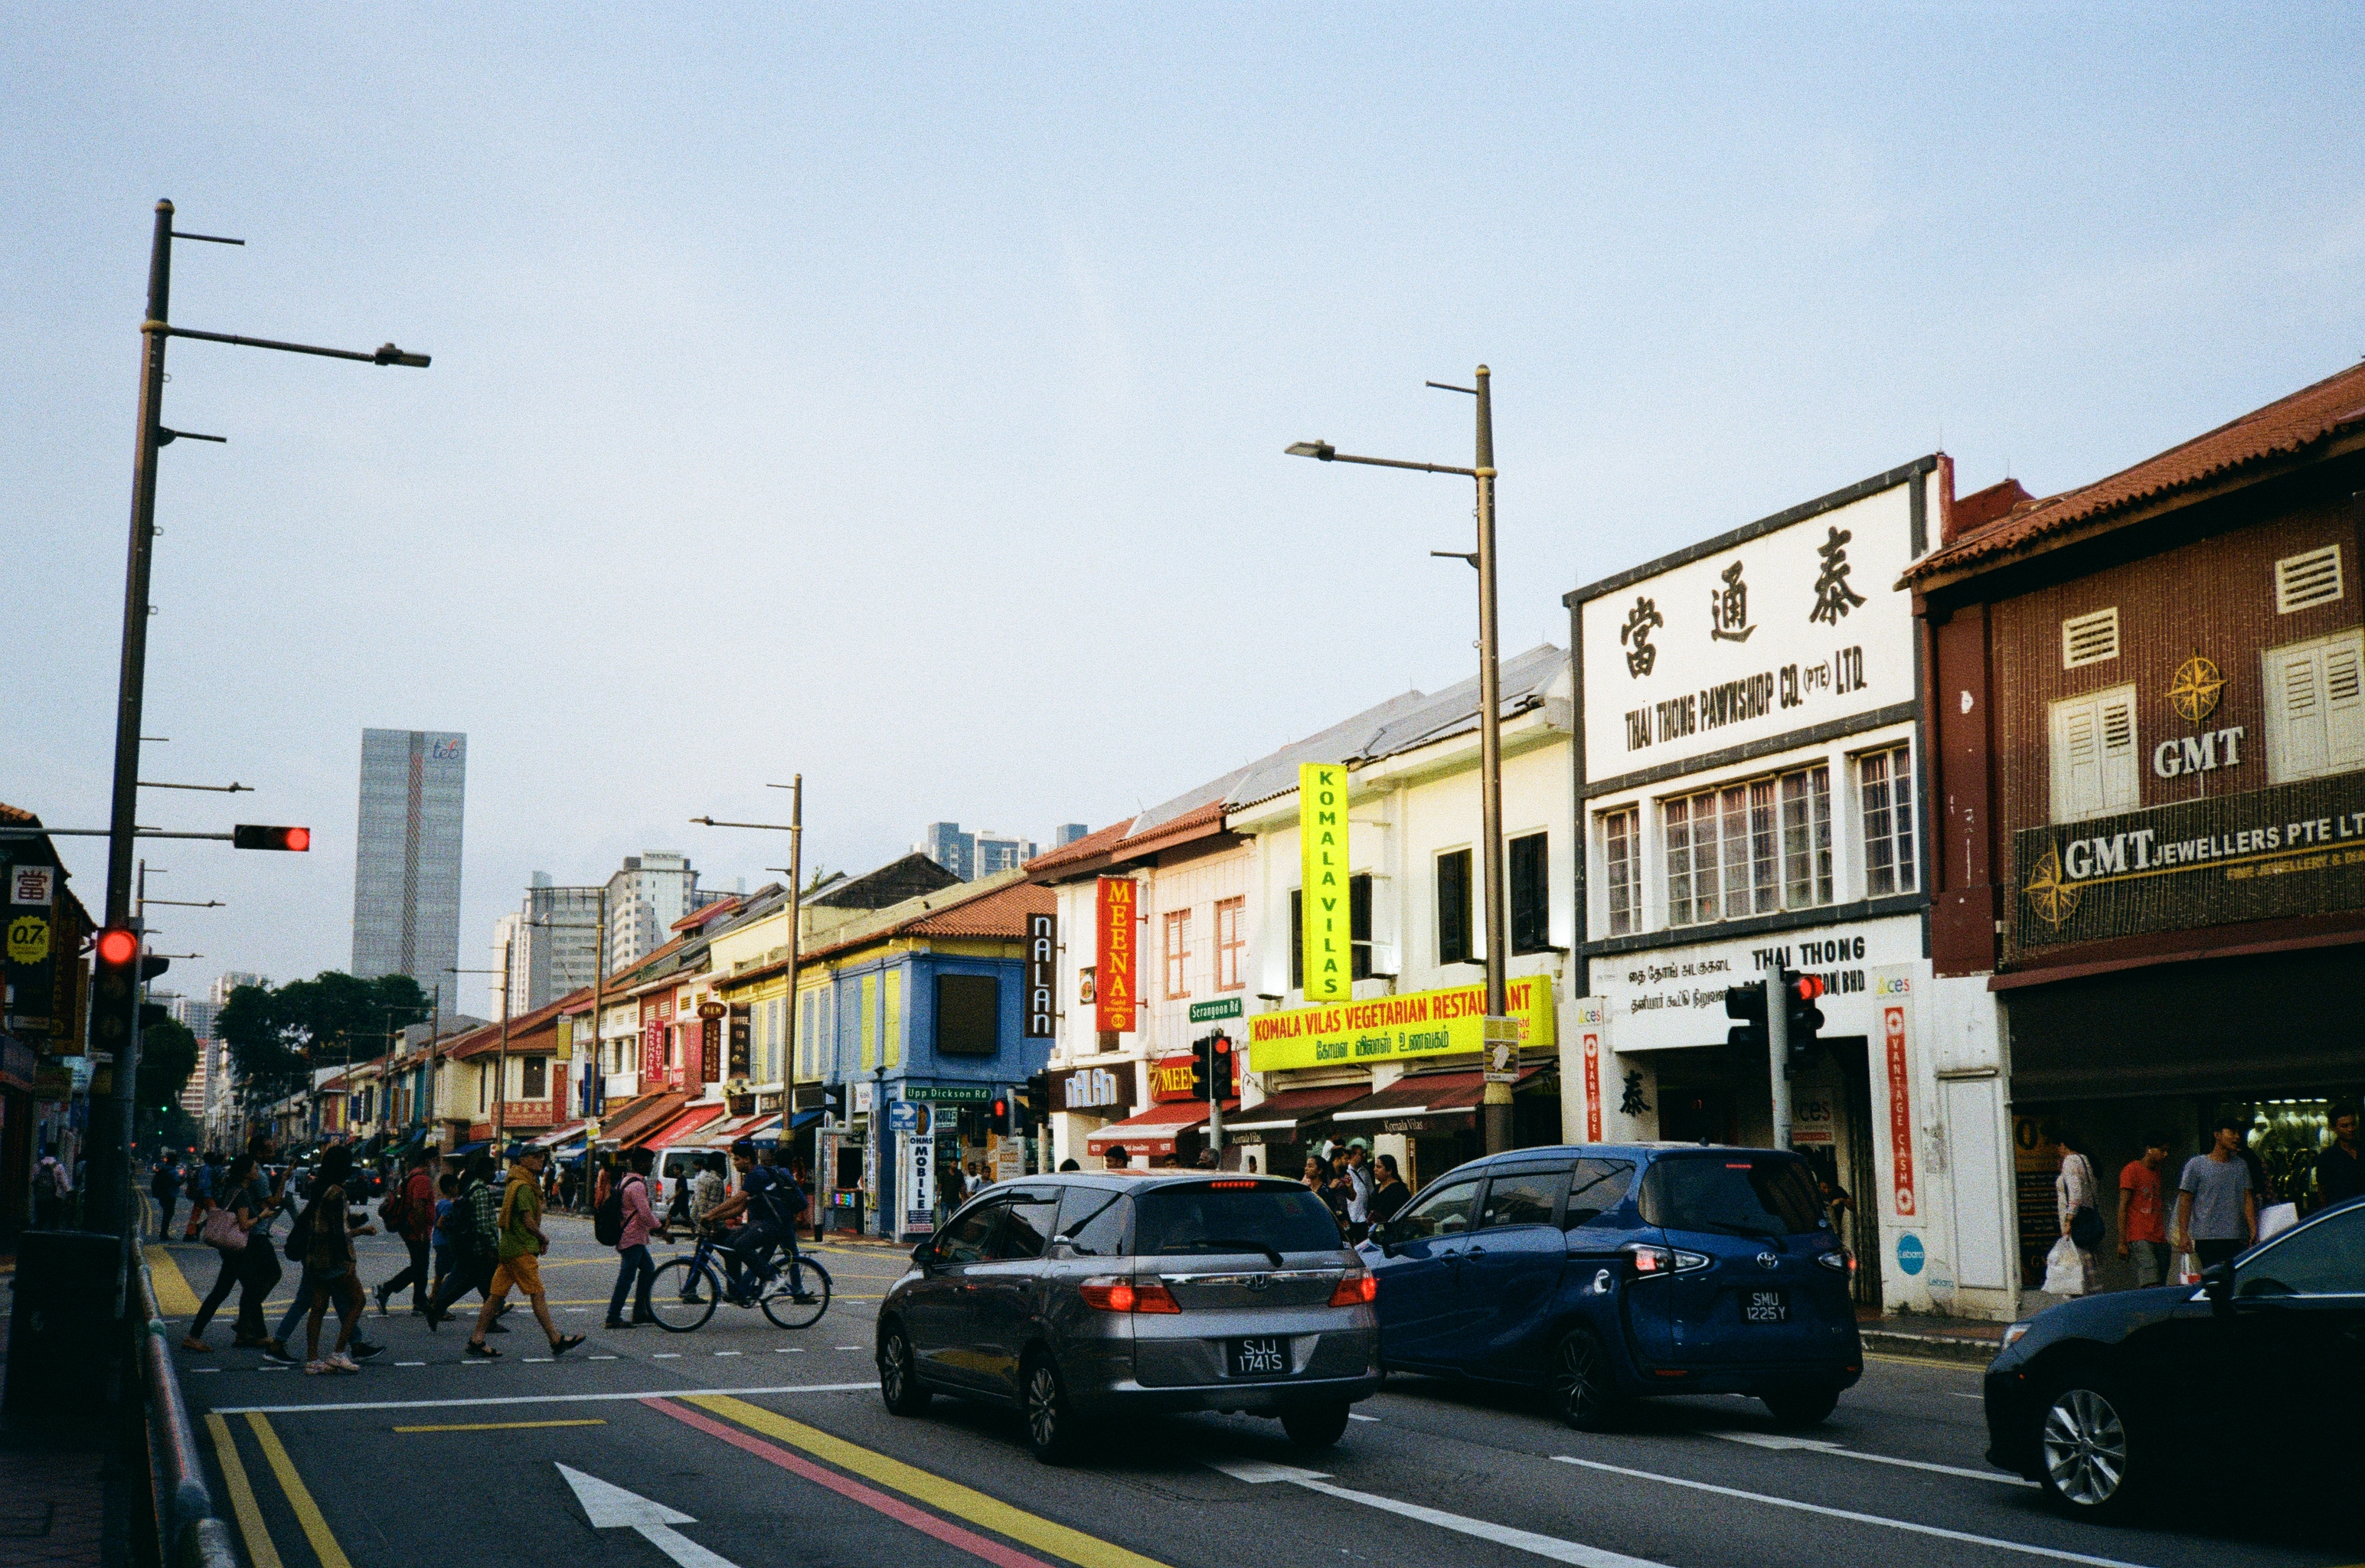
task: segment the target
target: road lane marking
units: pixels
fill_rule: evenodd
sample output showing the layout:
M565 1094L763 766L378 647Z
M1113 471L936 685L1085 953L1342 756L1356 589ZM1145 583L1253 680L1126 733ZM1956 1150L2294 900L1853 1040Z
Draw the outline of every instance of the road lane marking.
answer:
M1985 1536L1724 1486L1563 1455L1553 1455L1555 1462L1757 1503L2023 1554L2092 1565L2096 1568L2143 1568L2122 1561Z
M721 1393L659 1396L661 1400L677 1398L796 1448L842 1470L846 1470L1026 1545L1086 1568L1164 1568L1155 1561L1105 1540L1034 1515L988 1495L778 1415L744 1399Z
M205 1418L233 1506L233 1512L253 1568L284 1568L269 1535L257 1501L226 1421L219 1413L207 1412Z
M247 1418L271 1468L322 1568L352 1568L286 1450L263 1413L248 1413Z
M608 1424L604 1418L574 1418L532 1421L468 1423L397 1426L391 1430L404 1434L587 1427Z
M1376 1423L1380 1421L1379 1417L1351 1412L1350 1417L1351 1420Z
M1041 1561L976 1534L869 1486L733 1428L713 1418L686 1410L669 1401L650 1401L651 1407L872 1509L1002 1568L1048 1568Z
M143 1248L143 1257L148 1265L160 1315L166 1316L193 1316L200 1309L201 1302L175 1260L163 1246L151 1243Z
M674 1530L673 1525L697 1523L693 1518L561 1463L555 1465L572 1490L594 1529L632 1528L682 1568L737 1568L734 1563Z
M778 1385L720 1389L679 1388L610 1393L541 1394L503 1396L320 1403L219 1408L222 1415L287 1415L367 1410L432 1409L497 1406L532 1404L617 1402L682 1397L712 1392L734 1394L789 1394L875 1391L878 1383L873 1380L857 1383Z
M1927 1370L1949 1372L1983 1376L1986 1369L1982 1365L1931 1356L1882 1354L1867 1352L1863 1359L1886 1364L1910 1366Z
M2036 1484L1990 1469L1985 1471L1850 1450L1836 1442L1764 1432L1705 1429L1700 1434L1772 1450L1801 1450L1977 1480L2034 1488Z
M1325 1474L1264 1461L1207 1461L1211 1467L1238 1480L1252 1484L1290 1483L1322 1495L1372 1507L1583 1568L1661 1568L1650 1561L1595 1547L1333 1484Z

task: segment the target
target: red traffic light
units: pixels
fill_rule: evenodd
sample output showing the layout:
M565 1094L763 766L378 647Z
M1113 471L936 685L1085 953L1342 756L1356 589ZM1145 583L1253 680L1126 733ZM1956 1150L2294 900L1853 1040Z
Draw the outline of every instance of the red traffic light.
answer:
M1213 1037L1212 1047L1217 1057L1228 1055L1232 1047L1228 1037L1219 1034Z
M1009 1103L1006 1099L998 1098L992 1102L992 1115L997 1119L1006 1117L1009 1113Z
M233 827L232 840L234 848L303 852L308 851L311 836L310 830L306 826L239 824Z
M110 966L128 966L136 959L140 940L134 932L125 928L106 928L98 935L95 944L95 955L100 963Z
M1814 974L1800 974L1796 977L1795 983L1797 995L1801 1001L1813 1002L1826 992L1826 984L1821 976Z

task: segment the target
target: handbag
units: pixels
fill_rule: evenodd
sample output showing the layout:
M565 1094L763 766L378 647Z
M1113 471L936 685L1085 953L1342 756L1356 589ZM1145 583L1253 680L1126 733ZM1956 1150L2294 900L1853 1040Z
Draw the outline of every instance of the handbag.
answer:
M200 1232L200 1238L207 1244L225 1252L241 1250L248 1245L252 1233L239 1225L236 1211L227 1208L216 1208L208 1213Z
M2103 1236L2103 1223L2098 1210L2090 1204L2079 1206L2072 1214L2068 1236L2079 1249L2090 1252L2100 1244Z

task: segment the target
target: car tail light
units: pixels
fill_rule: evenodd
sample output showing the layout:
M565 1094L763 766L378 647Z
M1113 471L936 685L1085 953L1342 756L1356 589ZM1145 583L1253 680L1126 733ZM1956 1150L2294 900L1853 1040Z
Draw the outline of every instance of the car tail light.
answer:
M1852 1272L1854 1261L1850 1254L1844 1249L1837 1249L1819 1254L1816 1260L1823 1267L1843 1273Z
M1376 1296L1376 1277L1367 1271L1344 1275L1338 1282L1328 1305L1333 1307L1344 1307L1371 1303Z
M1623 1249L1634 1277L1640 1281L1707 1269L1714 1260L1708 1255L1642 1243L1631 1243Z
M1153 1279L1139 1283L1119 1277L1104 1277L1082 1282L1079 1291L1087 1305L1103 1311L1137 1314L1180 1314L1181 1306L1163 1282Z

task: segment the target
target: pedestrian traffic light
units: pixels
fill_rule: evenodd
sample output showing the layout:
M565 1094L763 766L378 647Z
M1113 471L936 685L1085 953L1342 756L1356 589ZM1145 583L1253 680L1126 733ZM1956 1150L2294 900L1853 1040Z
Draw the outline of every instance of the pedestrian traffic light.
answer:
M1767 1047L1766 1017L1766 982L1757 981L1728 988L1724 996L1727 1017L1744 1021L1728 1031L1728 1046L1733 1048L1763 1053Z
M239 824L233 827L232 839L234 848L308 852L311 835L309 828L305 826Z
M92 1044L98 1049L113 1052L124 1047L135 1025L140 970L140 937L129 927L110 926L98 933L94 948L90 1033Z
M1826 983L1820 975L1785 973L1783 989L1787 1014L1787 1059L1793 1072L1810 1064L1820 1047L1817 1033L1826 1021L1816 1002L1826 991Z
M996 1095L990 1103L988 1115L988 1130L1000 1137L1011 1136L1011 1099L1006 1095Z

